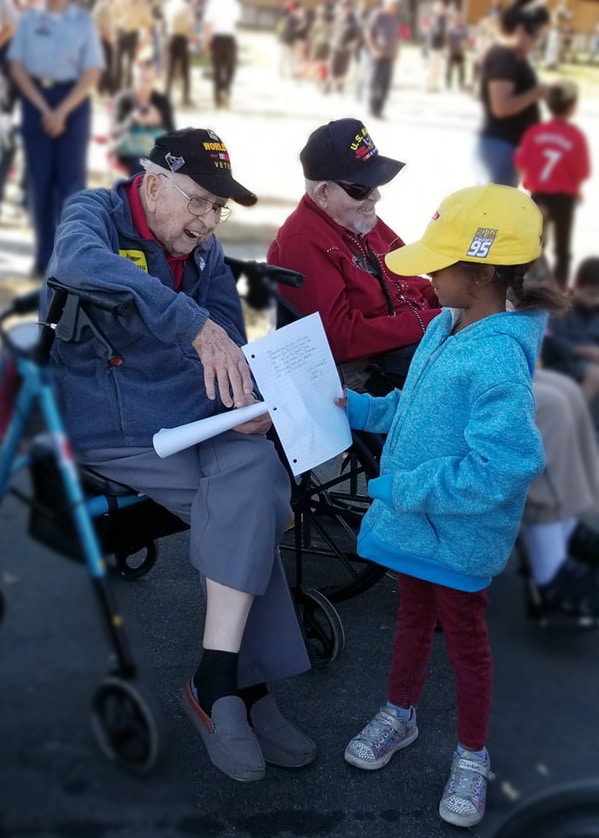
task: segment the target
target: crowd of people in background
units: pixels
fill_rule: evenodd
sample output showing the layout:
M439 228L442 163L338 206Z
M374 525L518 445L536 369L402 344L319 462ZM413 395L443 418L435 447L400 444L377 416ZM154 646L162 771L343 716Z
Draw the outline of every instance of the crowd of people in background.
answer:
M178 114L195 107L199 93L193 67L199 64L216 109L230 109L238 60L238 30L243 14L240 0L90 0L0 0L0 213L7 179L17 163L14 209L30 219L37 242L32 274L41 277L48 261L53 233L63 204L69 194L86 185L85 158L91 135L91 108L104 105L109 118L108 135L104 137L115 175L139 172L139 161L160 133L175 129ZM401 43L418 41L423 62L422 82L426 92L466 94L480 99L482 108L479 153L487 177L497 183L524 184L544 211L555 252L554 271L561 286L567 285L572 263L570 251L575 208L583 181L590 175L587 142L572 122L578 93L571 83L566 94L548 90L537 78L539 68L556 69L571 43L572 16L566 0L561 0L551 12L544 8L538 22L542 37L520 37L518 27L506 20L499 3L493 3L480 21L467 20L457 1L432 0L419 4L416 20L408 21L406 6L396 0L327 0L314 4L299 0L281 0L275 31L280 79L294 85L313 85L324 95L345 96L374 118L386 118L391 87L401 79ZM543 159L553 151L538 148L539 137L547 139L548 131L576 141L577 178L554 169L550 184L544 181ZM70 67L64 32L80 32L83 60ZM504 118L502 108L512 108L503 80L514 75L519 110ZM588 36L588 59L592 63L598 35ZM549 108L551 119L540 127L541 101ZM69 167L52 163L68 158ZM56 55L64 57L55 68Z

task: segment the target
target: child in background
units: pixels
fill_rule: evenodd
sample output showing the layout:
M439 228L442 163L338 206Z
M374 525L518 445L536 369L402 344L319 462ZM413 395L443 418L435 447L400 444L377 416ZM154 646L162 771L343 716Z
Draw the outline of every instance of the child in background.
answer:
M390 269L403 276L428 273L444 310L431 322L413 358L404 388L381 398L349 391L335 403L346 406L351 427L387 434L380 465L380 476L367 484L373 502L362 522L358 542L359 554L397 571L400 600L387 703L346 748L345 760L366 771L384 767L396 752L413 742L418 735L416 708L424 685L437 619L441 623L457 681L458 743L439 808L440 817L451 824L470 828L484 815L487 781L492 777L486 744L492 689L492 662L485 615L486 588L507 562L516 537L529 484L544 468L543 446L536 424L531 380L546 323L546 311L561 311L565 300L558 291L534 284L524 287L526 269L541 253L542 214L527 194L511 187L490 184L458 191L444 200L420 241L389 253L385 260ZM508 296L516 310L506 312Z
M572 81L561 81L549 86L546 101L552 116L550 120L536 124L527 129L515 154L514 163L523 173L523 187L529 190L534 201L541 207L548 225L553 227L553 236L555 259L553 270L555 278L561 287L565 288L569 280L570 246L575 206L580 197L581 183L590 176L590 156L586 138L582 130L570 122L576 110L578 98L578 88Z
M571 289L571 298L572 304L570 310L561 316L550 319L542 347L542 358L544 366L564 373L575 379L579 383L587 401L591 403L599 393L599 257L588 257L581 262L577 270Z

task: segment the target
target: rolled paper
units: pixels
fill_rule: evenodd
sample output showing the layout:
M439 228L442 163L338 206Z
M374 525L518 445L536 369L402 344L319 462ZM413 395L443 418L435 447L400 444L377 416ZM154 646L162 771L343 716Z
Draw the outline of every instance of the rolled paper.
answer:
M153 437L153 447L160 458L164 458L215 436L267 413L269 408L265 402L257 402L250 405L228 411L176 427L159 430Z

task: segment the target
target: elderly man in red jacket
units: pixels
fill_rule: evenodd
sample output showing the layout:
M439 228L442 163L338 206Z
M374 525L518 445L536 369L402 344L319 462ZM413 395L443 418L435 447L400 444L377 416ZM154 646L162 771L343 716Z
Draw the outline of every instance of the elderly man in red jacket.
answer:
M319 312L335 358L347 386L380 394L403 383L413 353L431 319L439 312L439 304L429 280L421 277L401 277L389 271L384 262L385 255L403 244L402 239L376 215L376 205L380 197L379 186L389 182L401 169L404 163L381 155L364 125L357 119L343 118L321 126L312 133L300 154L306 185L306 193L278 232L268 251L267 259L271 263L303 272L305 278L302 287L295 289L281 285L280 293L303 315Z

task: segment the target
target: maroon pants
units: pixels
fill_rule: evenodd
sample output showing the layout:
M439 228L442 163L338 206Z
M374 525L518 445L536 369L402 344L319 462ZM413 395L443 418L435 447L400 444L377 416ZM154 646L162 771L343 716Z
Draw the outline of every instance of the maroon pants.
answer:
M406 707L418 704L426 677L437 618L441 624L445 637L449 657L456 676L459 743L468 750L480 750L486 745L492 690L492 661L485 616L487 598L486 591L467 593L400 574L398 580L400 603L393 652L388 699L397 706Z

